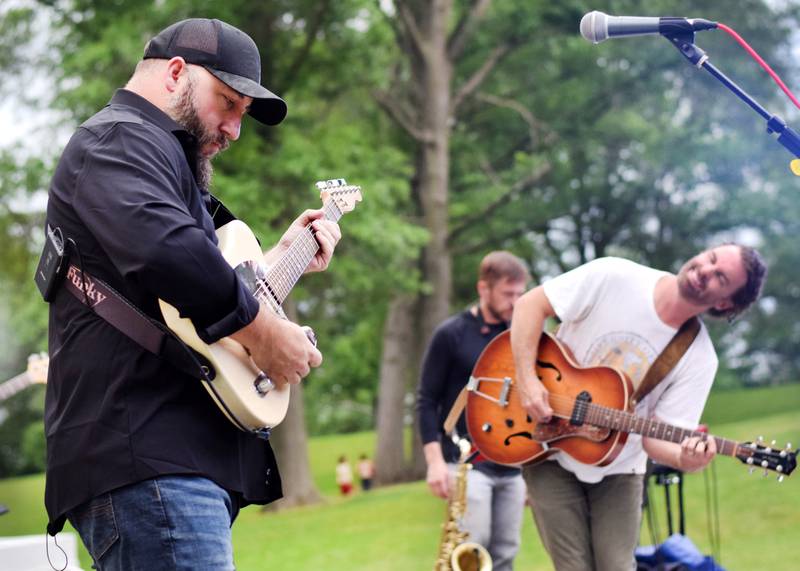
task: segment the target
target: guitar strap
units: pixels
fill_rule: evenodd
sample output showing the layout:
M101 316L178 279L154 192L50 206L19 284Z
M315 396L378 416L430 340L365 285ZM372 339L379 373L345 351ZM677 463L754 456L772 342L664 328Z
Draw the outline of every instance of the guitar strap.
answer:
M451 435L459 418L467 403L467 389L465 385L459 393L445 420L443 425L445 434Z
M204 356L190 348L163 324L147 315L125 297L103 281L82 271L80 267L74 264L69 264L63 283L67 290L77 299L95 313L147 351L166 360L181 371L195 378L211 381L215 376L215 370L211 364ZM204 198L205 205L214 222L215 230L236 218L219 199L209 193Z
M206 378L210 381L215 375L214 367L203 356L187 346L164 325L148 316L123 296L103 281L82 271L75 264L70 264L63 285L77 300L147 351L166 360L183 372L195 378Z
M677 363L695 339L701 328L700 320L695 316L684 322L668 344L662 351L650 367L642 381L631 397L631 406L633 407L640 402L661 382Z

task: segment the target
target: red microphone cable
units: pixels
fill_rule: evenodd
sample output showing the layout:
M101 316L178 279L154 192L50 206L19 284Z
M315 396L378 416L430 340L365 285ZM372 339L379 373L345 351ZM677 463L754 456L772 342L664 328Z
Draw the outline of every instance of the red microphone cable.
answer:
M759 64L772 78L785 93L796 107L800 108L800 102L784 83L778 75L740 35L733 29L721 23L717 23L718 28L724 31L733 37Z

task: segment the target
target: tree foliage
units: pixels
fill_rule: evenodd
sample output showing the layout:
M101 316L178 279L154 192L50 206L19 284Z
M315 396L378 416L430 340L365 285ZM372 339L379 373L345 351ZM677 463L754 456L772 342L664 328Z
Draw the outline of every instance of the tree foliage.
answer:
M800 362L793 349L800 340L800 329L788 318L800 305L799 255L793 243L800 209L786 151L764 134L764 121L703 70L693 69L669 43L658 37L617 39L593 47L576 33L586 3L507 0L453 0L445 28L450 38L452 116L447 119L447 191L444 217L427 219L420 165L430 123L402 123L427 104L414 74L421 60L398 31L427 10L429 2L353 0L278 0L268 3L198 0L32 0L0 13L0 95L9 94L35 70L53 81L52 90L28 98L74 127L101 107L126 82L149 37L177 19L198 15L221 18L251 33L262 52L264 83L286 98L290 116L275 129L246 120L240 140L215 163L214 192L254 229L264 244L271 243L300 211L318 205L314 181L342 177L363 187L364 201L341 221L343 237L329 272L303 278L294 294L299 320L315 328L326 362L305 384L307 424L314 433L372 427L387 319L390 309L420 312L420 306L406 301L435 296L450 312L473 301L477 261L490 249L507 248L524 257L538 281L601 255L620 255L673 271L696 250L721 240L742 239L761 248L771 266L765 301L731 328L716 323L711 329L722 350L724 383L779 383L797 379ZM0 370L7 378L21 370L26 354L45 348L46 309L30 280L42 239L42 196L61 143L54 136L33 153L0 150L0 283L3 299ZM787 80L795 70L790 33L797 23L796 2L716 0L700 6L685 0L612 0L595 7L611 14L679 14L721 21L737 30ZM696 41L716 65L772 111L796 121L798 115L766 75L729 36L720 31L697 34ZM26 448L33 451L42 400L19 396L5 406L11 417L0 428L0 474L35 469L35 460L13 463L25 431ZM422 343L441 310L422 309L427 325L412 318L409 344ZM49 51L30 50L42 22L48 27ZM453 269L433 280L439 260L431 251L445 252ZM416 378L417 355L408 351L403 382Z

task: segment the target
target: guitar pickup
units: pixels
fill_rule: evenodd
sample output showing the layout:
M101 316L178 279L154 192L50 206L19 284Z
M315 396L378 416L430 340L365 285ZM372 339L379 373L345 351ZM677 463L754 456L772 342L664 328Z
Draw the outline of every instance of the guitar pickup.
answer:
M587 391L584 390L579 394L575 400L575 402L570 419L570 424L576 426L580 426L584 424L587 411L588 411L588 404L592 402L591 394Z

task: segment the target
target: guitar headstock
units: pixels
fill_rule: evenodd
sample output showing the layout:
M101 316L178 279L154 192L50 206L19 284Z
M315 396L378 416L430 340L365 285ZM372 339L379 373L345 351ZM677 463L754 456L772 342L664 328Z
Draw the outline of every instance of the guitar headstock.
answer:
M333 179L331 180L317 182L316 186L320 191L320 195L323 202L330 200L334 201L336 205L342 213L351 212L355 207L357 202L362 201L361 186L348 185L344 179Z
M36 383L45 384L47 380L49 361L48 354L43 352L36 354L31 354L28 358L26 373L31 383Z
M782 481L784 477L790 475L797 465L796 457L797 451L792 451L790 442L783 448L776 448L773 440L768 446L760 436L756 442L745 442L740 444L735 456L751 467L750 472L760 467L764 469L764 476L768 475L770 470L778 473L778 482Z

